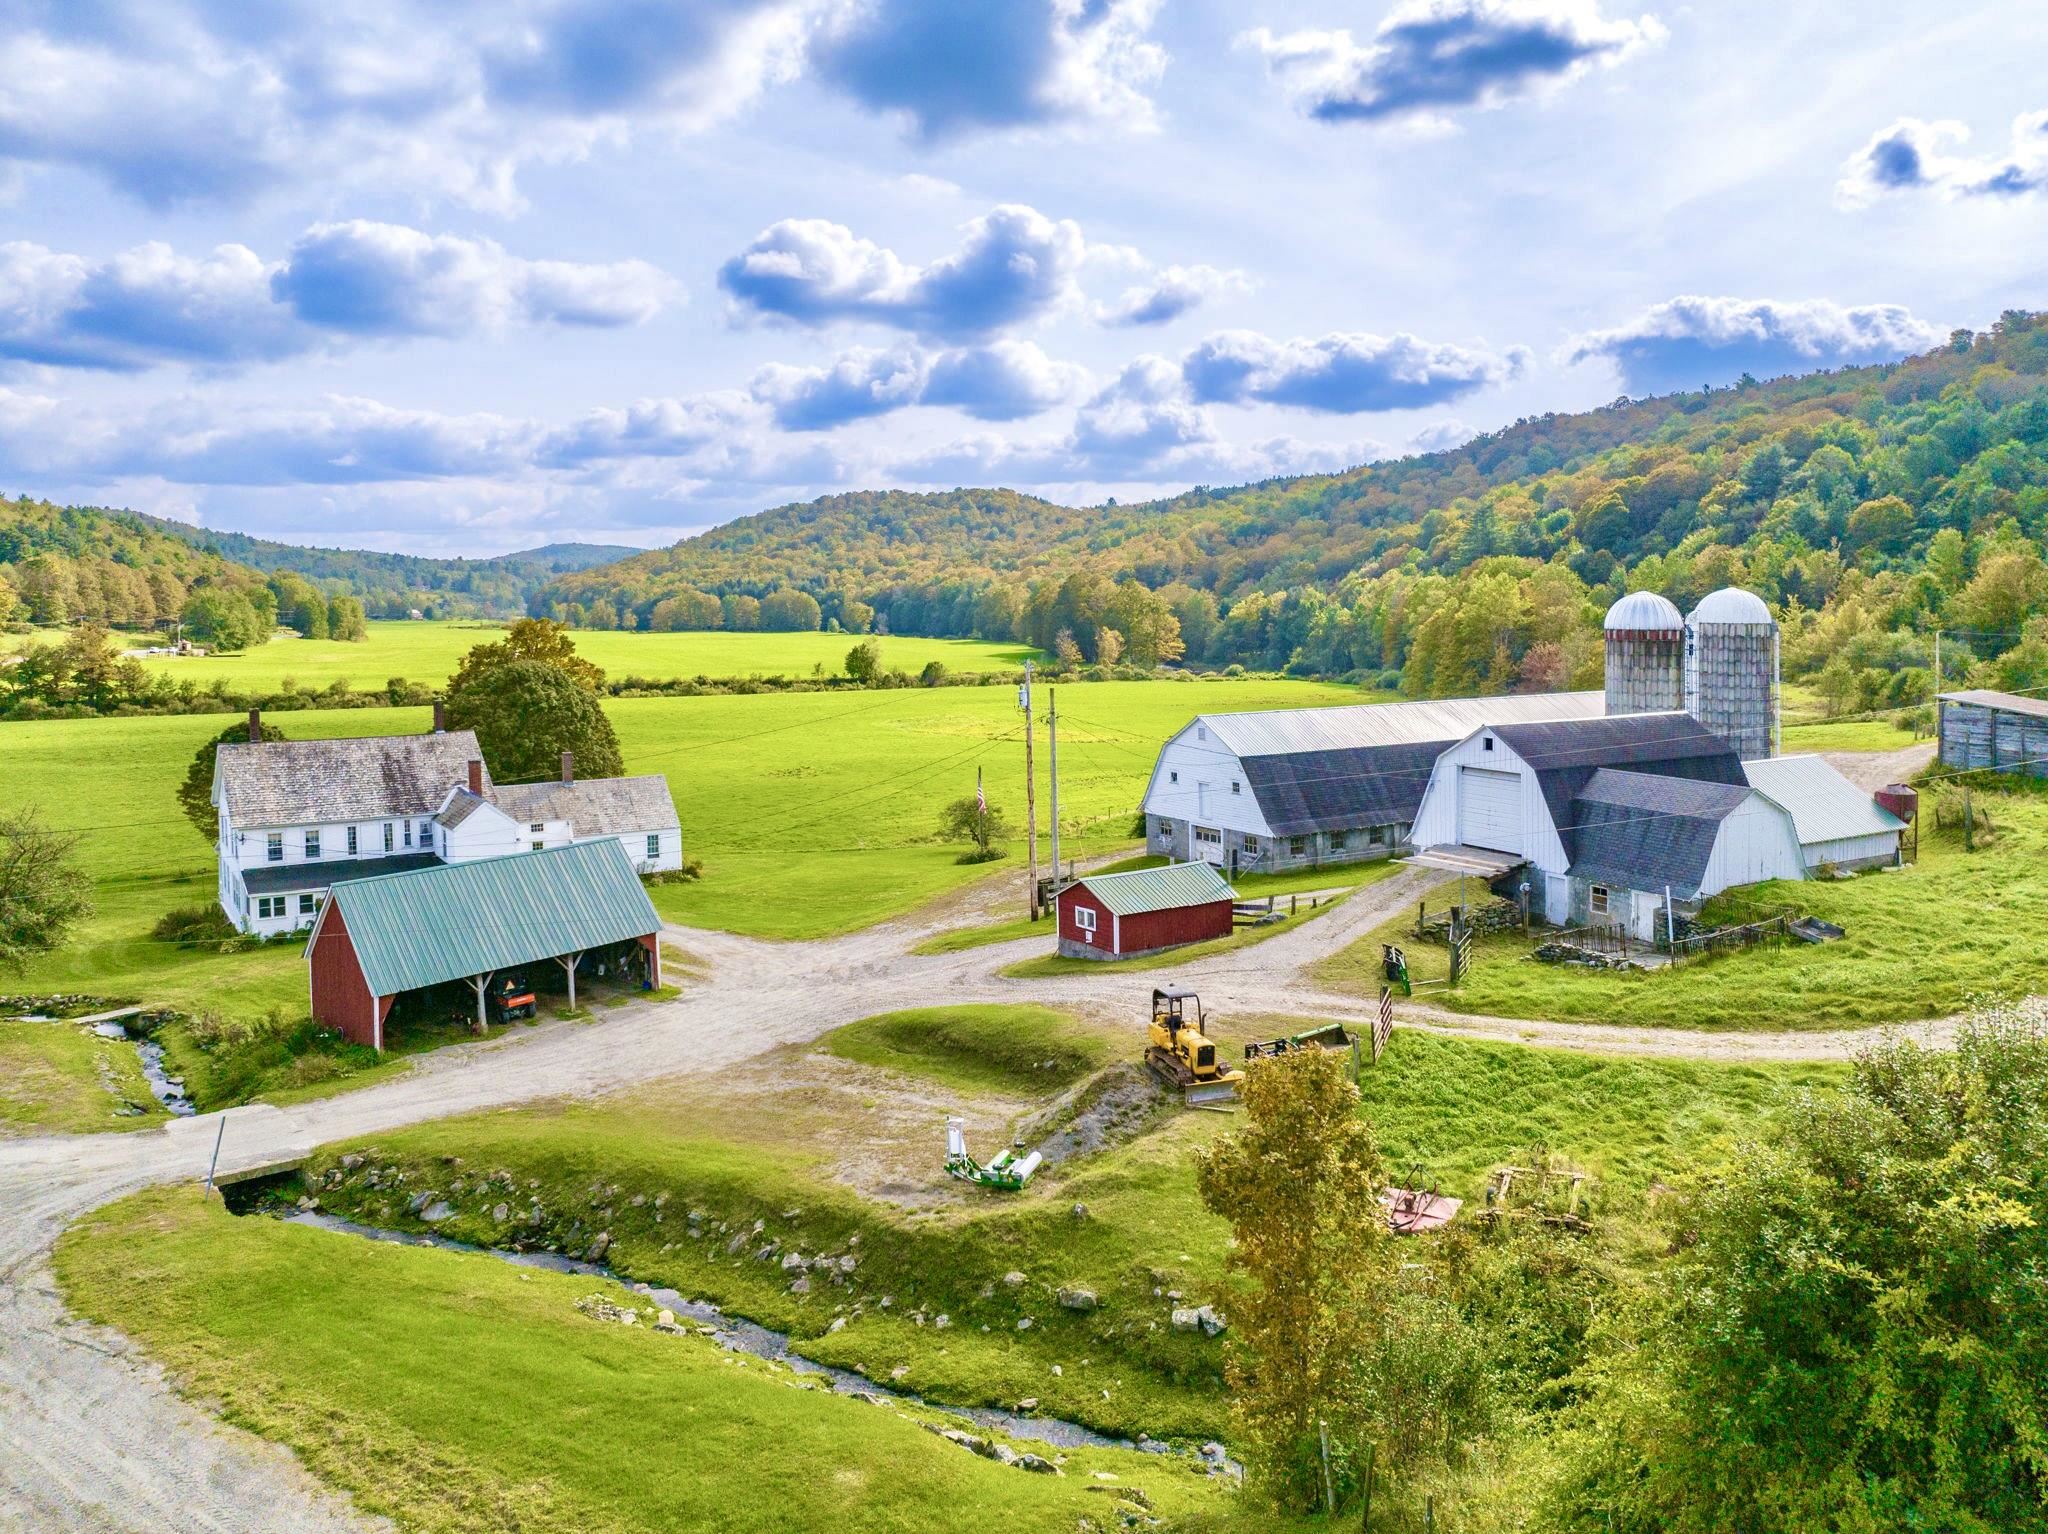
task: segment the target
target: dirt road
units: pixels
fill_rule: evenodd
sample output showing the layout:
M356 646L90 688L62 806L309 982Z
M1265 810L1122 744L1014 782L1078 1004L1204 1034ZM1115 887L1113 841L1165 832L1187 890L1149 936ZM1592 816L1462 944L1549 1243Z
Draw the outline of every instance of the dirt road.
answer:
M408 1074L360 1091L283 1109L259 1105L178 1121L155 1133L0 1141L0 1529L105 1531L206 1530L221 1534L317 1534L382 1527L315 1483L284 1451L217 1422L173 1394L160 1374L117 1335L67 1316L51 1283L47 1250L65 1224L96 1205L150 1183L200 1179L223 1122L223 1165L254 1164L297 1149L449 1115L563 1095L584 1096L737 1061L885 1010L970 1001L1045 1000L1126 1022L1138 1014L1150 985L1166 974L1198 986L1211 1006L1232 1015L1277 1014L1365 1021L1372 1003L1323 991L1305 978L1306 967L1403 911L1443 877L1410 869L1358 892L1339 909L1236 954L1216 955L1164 973L1117 971L1025 981L999 977L998 968L1044 949L1045 938L925 958L905 951L930 928L903 921L826 942L778 944L695 930L671 930L710 970L678 1000L620 1008L597 1024L553 1023L500 1040L457 1046L422 1057ZM1715 1034L1464 1017L1403 1005L1402 1026L1585 1050L1763 1060L1838 1058L1867 1041L1862 1034Z

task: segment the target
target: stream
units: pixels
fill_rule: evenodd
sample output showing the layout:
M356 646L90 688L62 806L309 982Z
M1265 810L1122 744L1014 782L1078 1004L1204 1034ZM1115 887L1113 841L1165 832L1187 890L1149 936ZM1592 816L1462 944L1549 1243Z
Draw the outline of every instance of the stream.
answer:
M603 1265L548 1252L526 1252L476 1246L441 1237L392 1231L309 1210L277 1213L286 1222L383 1242L487 1255L512 1265L603 1280L693 1323L713 1329L713 1339L724 1349L786 1364L796 1372L824 1380L835 1393L900 1401L963 1419L983 1429L1060 1448L1120 1448L1160 1454L1176 1453L1169 1445L1141 1435L1138 1441L1108 1436L1063 1419L983 1407L965 1407L931 1401L881 1385L857 1373L815 1362L793 1351L788 1335L730 1315L708 1302L686 1298L676 1291L628 1280ZM1213 1471L1238 1472L1220 1445L1206 1443L1198 1457Z
M147 1038L135 1038L134 1042L142 1071L152 1094L165 1110L175 1116L193 1116L197 1107L184 1090L183 1079L170 1077L165 1069L163 1047ZM108 1039L128 1039L132 1036L120 1021L100 1021L92 1025L95 1034Z

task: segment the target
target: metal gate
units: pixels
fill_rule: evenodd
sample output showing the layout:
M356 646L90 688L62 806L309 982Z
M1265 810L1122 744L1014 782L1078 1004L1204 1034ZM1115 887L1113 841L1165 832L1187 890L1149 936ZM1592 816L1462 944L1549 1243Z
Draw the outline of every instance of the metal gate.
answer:
M1521 852L1520 819L1521 781L1519 774L1468 766L1460 767L1458 788L1459 840L1463 845L1516 853Z

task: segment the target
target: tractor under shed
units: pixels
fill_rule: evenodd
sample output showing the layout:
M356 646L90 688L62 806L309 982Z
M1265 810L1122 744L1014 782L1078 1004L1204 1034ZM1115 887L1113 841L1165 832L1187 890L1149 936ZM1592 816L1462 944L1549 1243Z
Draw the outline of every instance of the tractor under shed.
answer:
M335 883L314 925L306 950L313 1017L353 1041L381 1051L391 1006L401 995L454 981L466 982L476 993L479 1030L485 1021L484 992L493 976L509 969L552 963L562 966L574 1006L576 971L584 957L594 951L628 944L644 955L645 982L660 985L659 920L620 843L610 838L550 849Z

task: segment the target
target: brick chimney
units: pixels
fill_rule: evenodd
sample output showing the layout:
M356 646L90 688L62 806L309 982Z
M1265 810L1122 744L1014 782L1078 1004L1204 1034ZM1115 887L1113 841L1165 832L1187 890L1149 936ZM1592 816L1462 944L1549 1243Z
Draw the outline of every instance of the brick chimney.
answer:
M248 713L248 741L252 744L260 744L263 740L260 710L251 708Z
M433 704L433 733L439 734L445 732L446 728L445 702L437 699Z
M561 764L560 777L563 784L574 784L573 752L564 750L561 754Z
M478 758L470 758L467 765L468 790L474 796L483 797L483 761Z

